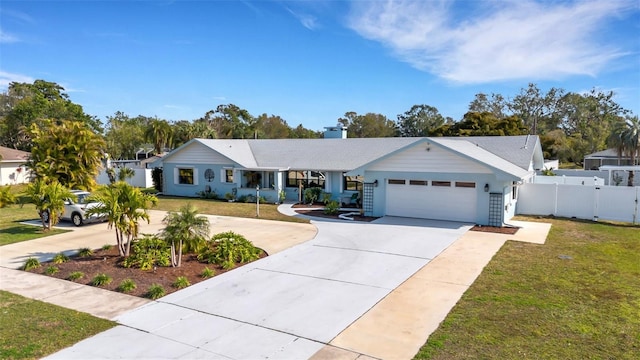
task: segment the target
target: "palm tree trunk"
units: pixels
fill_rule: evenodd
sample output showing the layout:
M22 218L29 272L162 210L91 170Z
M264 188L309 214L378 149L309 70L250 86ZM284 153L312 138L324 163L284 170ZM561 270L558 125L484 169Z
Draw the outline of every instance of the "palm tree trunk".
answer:
M180 267L181 265L182 249L182 240L180 240L180 246L178 250L178 256L177 267Z
M170 249L171 253L171 263L172 267L176 267L177 263L176 262L176 258L175 243L173 242L172 241Z
M129 234L128 236L127 234L127 240L125 254L126 257L130 256L130 252L132 240L133 240L133 236Z
M123 243L123 235L121 230L116 229L116 237L118 250L121 257L125 255L125 253Z
M634 172L633 170L629 170L628 183L627 185L630 187L633 187L634 179Z

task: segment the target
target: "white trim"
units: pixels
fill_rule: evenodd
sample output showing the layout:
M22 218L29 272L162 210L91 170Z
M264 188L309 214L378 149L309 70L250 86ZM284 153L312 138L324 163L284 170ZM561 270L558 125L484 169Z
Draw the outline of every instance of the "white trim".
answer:
M176 165L174 168L174 184L177 185L194 186L198 185L198 170L197 168L193 166L181 165ZM179 170L181 169L191 169L193 173L193 184L186 184L180 183L179 178Z

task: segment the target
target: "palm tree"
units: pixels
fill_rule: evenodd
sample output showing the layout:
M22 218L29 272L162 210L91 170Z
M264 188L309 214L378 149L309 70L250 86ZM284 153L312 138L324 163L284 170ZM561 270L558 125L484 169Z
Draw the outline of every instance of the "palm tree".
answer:
M87 215L99 214L107 218L109 228L115 228L116 232L116 241L119 251L120 256L126 257L130 255L131 244L137 237L139 233L139 225L141 220L146 220L148 224L151 220L147 211L157 203L157 198L152 195L144 194L138 189L125 182L120 181L113 184L102 186L93 194L90 196L90 200L98 203L98 205L87 210Z
M65 200L75 198L75 195L56 180L53 180L49 183L39 178L28 185L26 193L36 207L43 226L44 231L50 230L52 226L57 224L64 209Z
M627 116L624 122L620 122L614 129L614 130L609 138L609 144L615 148L618 154L619 159L623 156L629 157L631 165L635 165L637 156L640 152L640 122L637 116L633 117ZM633 186L634 178L634 171L629 169L628 186Z
M145 138L153 144L155 153L159 154L163 152L165 147L172 142L172 129L170 124L165 120L153 119L155 120L151 120L145 132Z
M186 252L196 252L201 248L209 234L209 221L206 217L197 215L197 209L189 202L180 209L180 212L171 212L162 220L166 226L163 231L162 236L171 246L171 258L172 266L177 267L181 266L181 259L183 250Z

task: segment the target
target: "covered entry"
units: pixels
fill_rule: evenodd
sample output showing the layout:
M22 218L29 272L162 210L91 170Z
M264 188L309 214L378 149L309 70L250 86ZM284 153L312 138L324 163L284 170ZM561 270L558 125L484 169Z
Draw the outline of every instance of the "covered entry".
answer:
M393 216L433 219L458 221L475 223L477 219L477 184L474 182L401 179L387 179L386 184L386 215Z

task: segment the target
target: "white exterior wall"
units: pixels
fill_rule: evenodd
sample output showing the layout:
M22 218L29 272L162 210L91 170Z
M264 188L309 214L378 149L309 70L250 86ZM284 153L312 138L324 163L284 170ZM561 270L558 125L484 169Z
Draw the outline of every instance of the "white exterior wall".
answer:
M7 162L2 162L0 165L0 185L13 185L27 183L29 182L30 178L29 172L25 166L19 163ZM22 169L19 172L18 169Z
M640 187L583 186L579 185L543 184L525 184L520 187L520 197L517 208L517 214L536 215L552 215L556 216L592 220L600 219L635 223L639 222L638 203L640 199Z
M388 157L379 161L367 168L367 171L389 171L412 172L418 171L429 172L456 173L477 173L490 174L493 172L488 168L478 163L462 157L433 144L428 145L423 142L406 150Z

